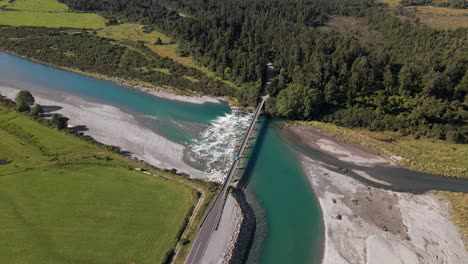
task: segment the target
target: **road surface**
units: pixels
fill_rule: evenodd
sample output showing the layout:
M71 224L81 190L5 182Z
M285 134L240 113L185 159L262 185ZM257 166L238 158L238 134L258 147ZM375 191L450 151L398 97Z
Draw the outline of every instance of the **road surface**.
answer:
M255 114L248 131L236 156L221 189L207 215L205 218L192 246L192 248L186 260L185 264L196 264L200 263L206 250L211 235L217 228L222 215L228 188L240 162L240 158L243 155L249 140L262 109L265 102L268 98L268 94L262 97L260 102L256 109Z

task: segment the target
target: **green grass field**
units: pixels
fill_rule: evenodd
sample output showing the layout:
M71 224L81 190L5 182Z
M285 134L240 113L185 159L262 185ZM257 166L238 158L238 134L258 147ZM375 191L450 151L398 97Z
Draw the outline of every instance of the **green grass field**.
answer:
M71 12L67 6L59 3L55 0L16 0L10 4L8 0L0 0L0 24L15 26L37 26L52 27L56 28L61 27L77 28L96 29L105 27L106 19L96 14L86 13L79 13Z
M160 263L167 252L175 247L180 229L197 200L194 190L184 184L176 183L166 177L151 176L129 169L129 165L137 165L116 154L72 136L41 125L30 119L0 106L0 159L9 161L8 165L0 165L0 222L2 238L0 242L0 263ZM168 173L159 172L162 176Z

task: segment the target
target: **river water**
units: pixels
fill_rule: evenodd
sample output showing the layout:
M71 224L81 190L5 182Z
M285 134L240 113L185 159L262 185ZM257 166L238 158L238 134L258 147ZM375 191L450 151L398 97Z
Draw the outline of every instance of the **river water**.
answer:
M0 52L0 86L4 86L28 90L35 94L45 94L49 97L59 94L67 94L80 97L90 102L114 106L134 116L141 124L173 142L183 145L195 154L201 167L209 174L216 172L222 176L234 157L235 145L239 143L252 115L231 109L224 103L193 104L158 98L154 96L110 82L88 77L47 66L8 54ZM321 212L315 197L298 161L295 153L280 135L276 122L266 122L264 130L260 136L260 143L252 157L256 161L245 176L251 178L247 190L249 198L252 202L258 219L258 226L249 262L274 264L279 263L319 263L321 254L322 232Z

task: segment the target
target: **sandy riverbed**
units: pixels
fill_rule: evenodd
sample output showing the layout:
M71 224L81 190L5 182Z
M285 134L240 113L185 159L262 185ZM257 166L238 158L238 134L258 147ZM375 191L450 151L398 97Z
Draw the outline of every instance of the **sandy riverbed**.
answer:
M344 174L331 171L322 163L301 154L301 162L319 200L323 214L325 229L325 247L323 263L328 264L353 263L382 264L405 263L466 263L468 256L460 235L448 214L449 206L442 197L428 193L416 195L409 193L400 193L369 186ZM319 132L314 129L306 127L290 127L288 132L300 134L304 144L324 152L344 161L363 166L372 166L376 165L397 166L394 162L387 158L379 156L358 146L340 142ZM370 180L374 180L364 172L361 176ZM384 182L377 182L382 185L389 184Z
M225 99L222 98L215 97L209 96L187 96L174 94L163 90L158 90L150 88L140 87L135 87L135 88L153 95L157 97L166 99L196 104L213 103L219 103Z
M185 147L175 143L140 125L133 116L113 106L88 102L79 97L57 94L51 95L34 93L34 96L37 102L44 106L45 110L52 109L51 113L59 113L70 118L69 124L73 126L86 126L84 133L105 144L119 146L122 150L131 152L136 157L154 166L165 169L169 169L176 168L179 172L188 173L191 177L203 179L206 178L206 173L196 169L184 162L184 155ZM17 94L18 89L0 86L0 94L12 98Z

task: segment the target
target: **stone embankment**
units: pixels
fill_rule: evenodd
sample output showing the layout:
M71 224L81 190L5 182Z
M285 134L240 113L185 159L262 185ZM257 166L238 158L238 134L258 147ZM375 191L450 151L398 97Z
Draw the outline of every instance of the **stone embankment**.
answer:
M223 262L227 264L240 264L245 263L251 246L255 230L256 222L254 212L248 203L242 190L234 189L232 194L240 208L241 217L238 226L231 242L227 253Z

